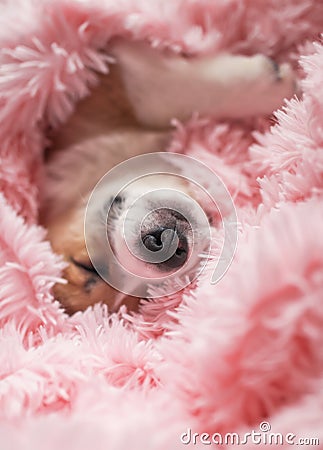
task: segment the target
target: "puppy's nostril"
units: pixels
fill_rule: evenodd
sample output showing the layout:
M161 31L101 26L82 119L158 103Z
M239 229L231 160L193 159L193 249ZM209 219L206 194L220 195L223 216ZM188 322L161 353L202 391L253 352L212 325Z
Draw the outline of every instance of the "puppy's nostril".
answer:
M182 236L181 236L179 241L179 245L176 251L172 257L164 263L170 268L177 268L183 266L186 261L188 254L188 243L186 237Z
M186 237L182 234L178 234L178 231L173 230L172 228L167 228L161 227L153 232L147 235L143 239L143 243L146 248L151 251L154 252L165 250L167 251L168 247L171 248L171 242L175 232L178 238L178 245L175 251L173 250L169 255L169 259L163 260L158 264L160 268L166 270L175 269L183 266L186 261L188 254L188 243ZM164 237L168 232L168 236Z
M160 239L153 235L147 235L143 240L143 242L146 248L151 251L155 252L161 250L163 246L163 245Z
M159 228L153 232L147 235L143 238L143 242L146 248L152 252L156 252L162 249L163 247L163 243L161 239L162 233L167 229L163 227L161 227Z
M185 256L186 250L183 248L177 248L176 252L175 253L177 257L182 257L184 254Z

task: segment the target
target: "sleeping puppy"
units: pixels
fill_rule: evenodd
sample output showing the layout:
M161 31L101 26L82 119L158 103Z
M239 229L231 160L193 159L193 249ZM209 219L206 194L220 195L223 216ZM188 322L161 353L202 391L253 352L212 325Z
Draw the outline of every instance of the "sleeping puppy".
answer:
M292 70L285 64L280 66L264 55L246 56L223 54L212 57L188 57L154 49L147 43L116 39L109 44L108 52L116 59L108 75L100 77L99 84L86 99L81 101L70 119L52 138L52 144L47 156L47 176L44 184L40 220L48 230L48 236L54 250L63 255L67 265L64 274L67 284L57 284L54 288L54 294L69 313L84 309L97 302L107 303L112 311L122 303L132 310L137 308L139 298L126 294L121 294L98 275L97 266L87 252L84 233L84 219L87 203L96 184L106 173L120 163L134 156L165 150L171 137L170 121L174 118L185 121L195 112L212 117L234 119L267 114L282 105L283 99L291 97L295 90L295 82ZM155 198L153 209L158 212L148 216L152 205L143 203L141 208L148 218L137 225L135 215L133 227L138 231L137 239L151 252L157 252L164 246L170 247L175 236L177 240L172 254L161 262L145 262L135 258L124 244L121 231L125 213L135 197L143 196L154 187L169 187L198 202L192 189L183 179L166 176L156 178L152 176L145 178L119 195L113 183L104 184L89 220L91 225L87 232L89 241L96 242L95 253L100 254L99 229L105 227L117 258L132 261L132 266L138 276L146 277L151 274L167 276L188 264L187 270L192 270L199 261L190 260L191 233L184 217L175 210L173 197L160 199L160 205L170 205L159 209L159 198ZM100 258L100 265L107 274L115 270L108 254ZM107 220L100 219L108 204L111 213ZM199 251L203 251L203 233L201 233ZM197 231L202 226L196 222Z

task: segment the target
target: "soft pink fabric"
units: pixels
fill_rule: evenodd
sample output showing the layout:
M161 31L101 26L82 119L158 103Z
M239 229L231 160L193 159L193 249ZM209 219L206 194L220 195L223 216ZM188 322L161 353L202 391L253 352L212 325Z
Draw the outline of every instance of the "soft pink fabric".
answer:
M323 47L319 42L319 34L323 29L323 3L316 0L216 0L1 0L0 5L0 285L0 450L181 449L180 435L190 427L197 432L236 432L257 429L261 420L268 420L275 432L293 432L300 437L319 437L323 444L323 332ZM75 101L88 93L88 86L96 82L94 71L107 72L109 59L103 48L114 34L122 34L134 39L149 38L153 45L167 46L190 54L224 50L249 54L259 52L296 63L300 52L303 99L290 101L276 116L278 123L269 130L270 122L262 117L248 124L217 123L208 119L193 118L187 125L178 124L170 150L185 153L204 161L222 177L235 199L240 221L239 244L232 267L219 283L211 286L206 275L180 294L142 304L141 313L133 316L123 311L111 317L101 305L70 317L66 316L52 296L51 287L61 276L62 262L52 252L42 229L37 226L38 187L42 177L42 151L46 143L43 131L48 126L59 126L71 112Z

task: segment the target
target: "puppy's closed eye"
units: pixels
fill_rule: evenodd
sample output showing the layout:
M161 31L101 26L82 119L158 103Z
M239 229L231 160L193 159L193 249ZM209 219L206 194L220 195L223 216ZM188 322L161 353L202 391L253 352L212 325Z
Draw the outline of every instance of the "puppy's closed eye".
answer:
M89 260L85 261L81 261L71 257L71 262L77 267L82 269L87 272L91 273L94 275L99 276L91 261Z
M74 265L75 266L83 271L84 271L85 278L82 283L85 293L89 294L93 288L98 282L100 279L100 277L90 260L82 261L76 259L72 257L71 261Z

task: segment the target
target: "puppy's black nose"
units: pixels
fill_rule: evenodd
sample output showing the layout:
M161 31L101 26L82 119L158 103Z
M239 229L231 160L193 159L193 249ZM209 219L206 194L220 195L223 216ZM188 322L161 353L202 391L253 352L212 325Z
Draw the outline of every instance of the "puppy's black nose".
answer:
M176 249L173 253L169 255L169 258L158 264L161 267L166 270L174 269L183 266L187 258L188 254L188 245L187 238L182 234L175 231L172 228L160 227L155 230L151 232L143 237L143 243L146 248L151 251L154 252L165 250L172 247L171 245L175 234L176 233L178 240L178 245Z

